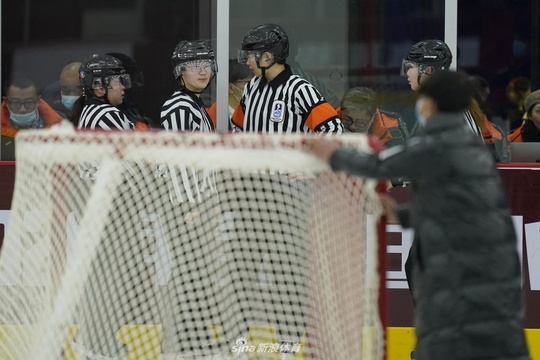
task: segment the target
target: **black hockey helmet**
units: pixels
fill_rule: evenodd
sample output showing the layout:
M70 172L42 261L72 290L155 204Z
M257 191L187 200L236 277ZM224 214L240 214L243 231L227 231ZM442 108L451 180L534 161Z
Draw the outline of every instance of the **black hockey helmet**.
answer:
M112 56L108 55L93 54L82 62L79 68L79 78L84 90L90 90L100 88L106 88L112 78L118 78L125 88L130 88L131 84L130 77L121 61Z
M206 60L210 62L211 68L214 73L217 73L217 66L214 52L210 46L205 42L200 40L190 41L184 41L179 41L174 50L171 58L175 79L178 79L185 69L185 64L194 61Z
M106 53L106 55L109 55L121 61L128 74L130 75L131 83L132 87L140 87L144 86L144 78L143 73L135 60L131 57L123 53Z
M258 52L260 56L261 52L268 52L272 53L277 63L284 63L289 54L289 42L287 34L282 27L276 24L264 24L255 27L248 31L244 36L238 55L238 61L242 63L246 62L249 53Z
M436 70L448 70L452 62L452 54L447 44L440 40L431 39L429 40L423 40L412 45L402 63L402 75L405 76L407 71L410 67L411 63L418 64L420 73L425 73L428 67L432 67Z

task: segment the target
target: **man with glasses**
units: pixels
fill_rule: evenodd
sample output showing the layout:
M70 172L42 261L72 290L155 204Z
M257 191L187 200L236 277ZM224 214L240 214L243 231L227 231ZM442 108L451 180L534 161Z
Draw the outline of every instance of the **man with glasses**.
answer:
M49 127L62 121L62 117L56 112L42 99L38 92L37 86L31 80L24 78L16 78L6 86L2 102L2 127L1 125L2 145L1 156L2 160L15 160L14 151L15 141L15 137L19 130L30 129L41 129Z
M389 147L406 143L408 139L409 135L406 125L399 114L383 110L378 107L379 102L377 93L372 88L366 87L354 87L347 90L342 99L338 112L344 125L346 130L350 132L359 132L368 133L378 138L382 145Z

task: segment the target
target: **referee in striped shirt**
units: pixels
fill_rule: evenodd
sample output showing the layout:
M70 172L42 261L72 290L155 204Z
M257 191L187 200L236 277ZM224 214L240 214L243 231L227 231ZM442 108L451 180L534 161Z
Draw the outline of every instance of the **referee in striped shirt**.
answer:
M440 40L434 39L429 39L414 43L408 51L406 56L402 61L401 76L406 77L410 86L413 91L418 91L423 82L427 80L431 75L437 71L445 71L449 69L453 58L450 50L447 44ZM464 120L468 127L482 140L482 132L480 126L476 122L469 110L464 111ZM413 133L419 129L413 128Z
M161 127L169 131L192 131L211 132L215 131L215 125L208 114L200 95L208 86L210 82L215 76L217 69L214 52L209 45L202 41L182 41L177 44L172 56L173 73L180 87L163 105L161 111Z
M290 66L286 64L286 59L289 53L289 41L286 33L279 25L271 24L256 26L245 34L238 56L238 61L247 64L255 76L245 87L241 100L234 112L232 122L237 129L245 132L288 133L300 132L307 133L343 133L343 126L334 108L330 105L313 85L306 80L292 73Z
M95 54L84 60L79 69L79 76L84 93L75 103L70 121L79 129L124 130L133 130L133 123L116 106L120 105L123 101L125 89L130 87L130 77L121 61L111 56L106 55Z

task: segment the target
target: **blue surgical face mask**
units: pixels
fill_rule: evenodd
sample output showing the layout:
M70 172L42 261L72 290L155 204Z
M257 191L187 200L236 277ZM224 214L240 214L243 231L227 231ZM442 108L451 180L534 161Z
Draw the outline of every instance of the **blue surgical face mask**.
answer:
M80 97L76 95L65 95L61 94L61 100L64 107L70 110L73 108L74 104L77 100Z
M421 126L425 126L426 122L426 118L420 113L420 111L422 104L422 100L420 99L418 100L417 101L415 107L415 113L417 121Z
M18 128L28 128L32 126L37 120L39 115L37 109L29 113L23 114L16 114L10 111L10 119L13 124Z

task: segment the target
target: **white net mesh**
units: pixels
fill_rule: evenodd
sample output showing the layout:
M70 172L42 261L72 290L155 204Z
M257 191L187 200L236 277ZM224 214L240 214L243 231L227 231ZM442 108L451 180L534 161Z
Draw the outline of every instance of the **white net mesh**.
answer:
M277 136L158 133L109 133L50 130L23 132L17 139L16 182L8 230L0 256L0 359L337 359L383 359L383 336L377 303L378 291L376 223L381 211L374 183L330 172L328 166L302 150L302 136ZM365 136L343 136L343 142L369 150Z

